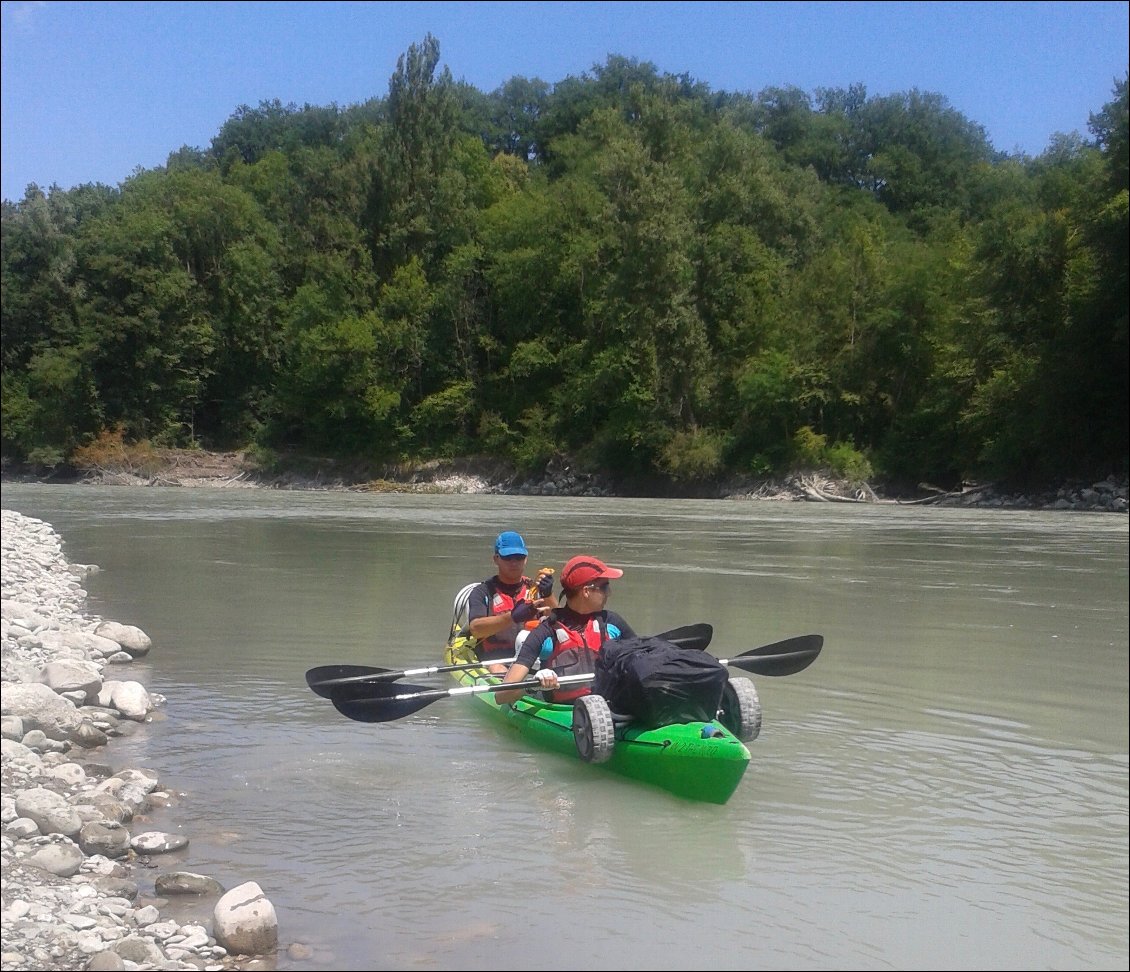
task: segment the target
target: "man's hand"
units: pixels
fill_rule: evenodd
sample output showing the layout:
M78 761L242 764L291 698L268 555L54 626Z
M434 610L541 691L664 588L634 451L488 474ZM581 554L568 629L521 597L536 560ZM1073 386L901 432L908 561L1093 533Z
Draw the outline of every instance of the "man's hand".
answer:
M552 573L544 573L538 578L536 587L538 598L546 598L552 596L554 579Z
M514 607L510 613L511 620L515 623L521 625L533 619L537 616L537 609L533 603L528 601L522 601Z

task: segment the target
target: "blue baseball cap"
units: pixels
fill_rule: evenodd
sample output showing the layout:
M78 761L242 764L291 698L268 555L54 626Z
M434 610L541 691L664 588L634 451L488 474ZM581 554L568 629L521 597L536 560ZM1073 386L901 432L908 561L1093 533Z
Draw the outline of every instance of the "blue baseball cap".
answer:
M528 556L528 551L521 535L513 531L505 531L498 536L495 542L494 549L496 554L503 557L517 555Z

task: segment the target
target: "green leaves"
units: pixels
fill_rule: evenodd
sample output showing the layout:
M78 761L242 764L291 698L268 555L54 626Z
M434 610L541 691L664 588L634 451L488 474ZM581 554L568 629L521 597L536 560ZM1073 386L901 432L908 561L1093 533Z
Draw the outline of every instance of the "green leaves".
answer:
M263 103L238 108L206 150L179 149L164 168L137 172L120 186L29 192L3 209L3 374L5 447L26 455L60 455L109 427L162 443L247 441L371 456L430 456L482 449L534 472L564 452L612 471L691 483L736 470L781 471L798 456L864 475L868 463L911 481L1109 471L1127 455L1127 81L1090 121L1096 142L1060 135L1040 159L1004 158L941 95L914 91L869 98L861 84L809 94L794 87L731 95L621 56L555 84L515 77L487 95L453 79L430 35L400 58L385 95L345 109Z

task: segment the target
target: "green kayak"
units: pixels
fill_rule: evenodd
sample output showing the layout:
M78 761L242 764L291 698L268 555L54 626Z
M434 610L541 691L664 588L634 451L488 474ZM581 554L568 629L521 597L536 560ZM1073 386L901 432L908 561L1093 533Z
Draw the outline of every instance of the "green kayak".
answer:
M688 799L724 805L740 783L751 756L742 738L752 741L760 727L760 707L750 679L732 679L724 696L724 706L729 699L729 717L724 709L721 720L670 725L659 728L644 728L614 717L601 696L587 695L570 704L554 704L528 694L510 704L500 705L488 686L499 684L500 678L479 667L451 673L457 682L477 697L481 707L539 747L573 756ZM475 640L454 634L446 649L446 663L456 665L474 661Z
M317 666L306 673L307 684L317 695L330 699L338 712L352 720L367 723L389 722L408 716L440 700L473 695L480 699L479 709L529 739L533 745L565 754L691 800L723 804L733 795L748 766L750 754L745 744L759 736L762 709L752 680L730 676L722 685L719 707L714 720L671 723L657 728L613 714L602 695L586 694L570 704L546 702L540 695L536 677L503 686L500 676L491 673L477 655L478 642L468 636L464 627L471 584L457 594L444 665L400 670L350 664ZM806 669L820 653L824 637L813 633L753 648L716 662L722 665L768 676L786 676ZM700 622L654 636L657 640L692 651L704 651L712 634L711 625ZM459 685L446 690L400 681L405 677L450 672ZM498 704L497 693L517 688L529 691L511 704ZM565 674L561 685L593 682L593 675Z

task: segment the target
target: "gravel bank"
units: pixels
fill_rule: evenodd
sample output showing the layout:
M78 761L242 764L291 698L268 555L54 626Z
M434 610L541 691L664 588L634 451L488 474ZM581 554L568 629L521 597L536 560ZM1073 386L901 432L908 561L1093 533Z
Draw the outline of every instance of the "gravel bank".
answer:
M150 651L150 639L139 629L85 614L82 581L96 567L67 564L60 538L48 523L5 510L2 514L2 601L0 669L2 676L2 751L0 755L0 842L2 930L0 968L10 970L275 968L278 935L274 909L252 881L228 891L207 876L177 870L160 873L153 887L157 895L196 894L215 900L212 926L181 924L160 914L168 898L140 896L136 868L151 865L152 857L186 846L187 837L144 829L144 813L171 800L151 770L111 767L113 740L137 728L163 700L130 677L130 662Z

